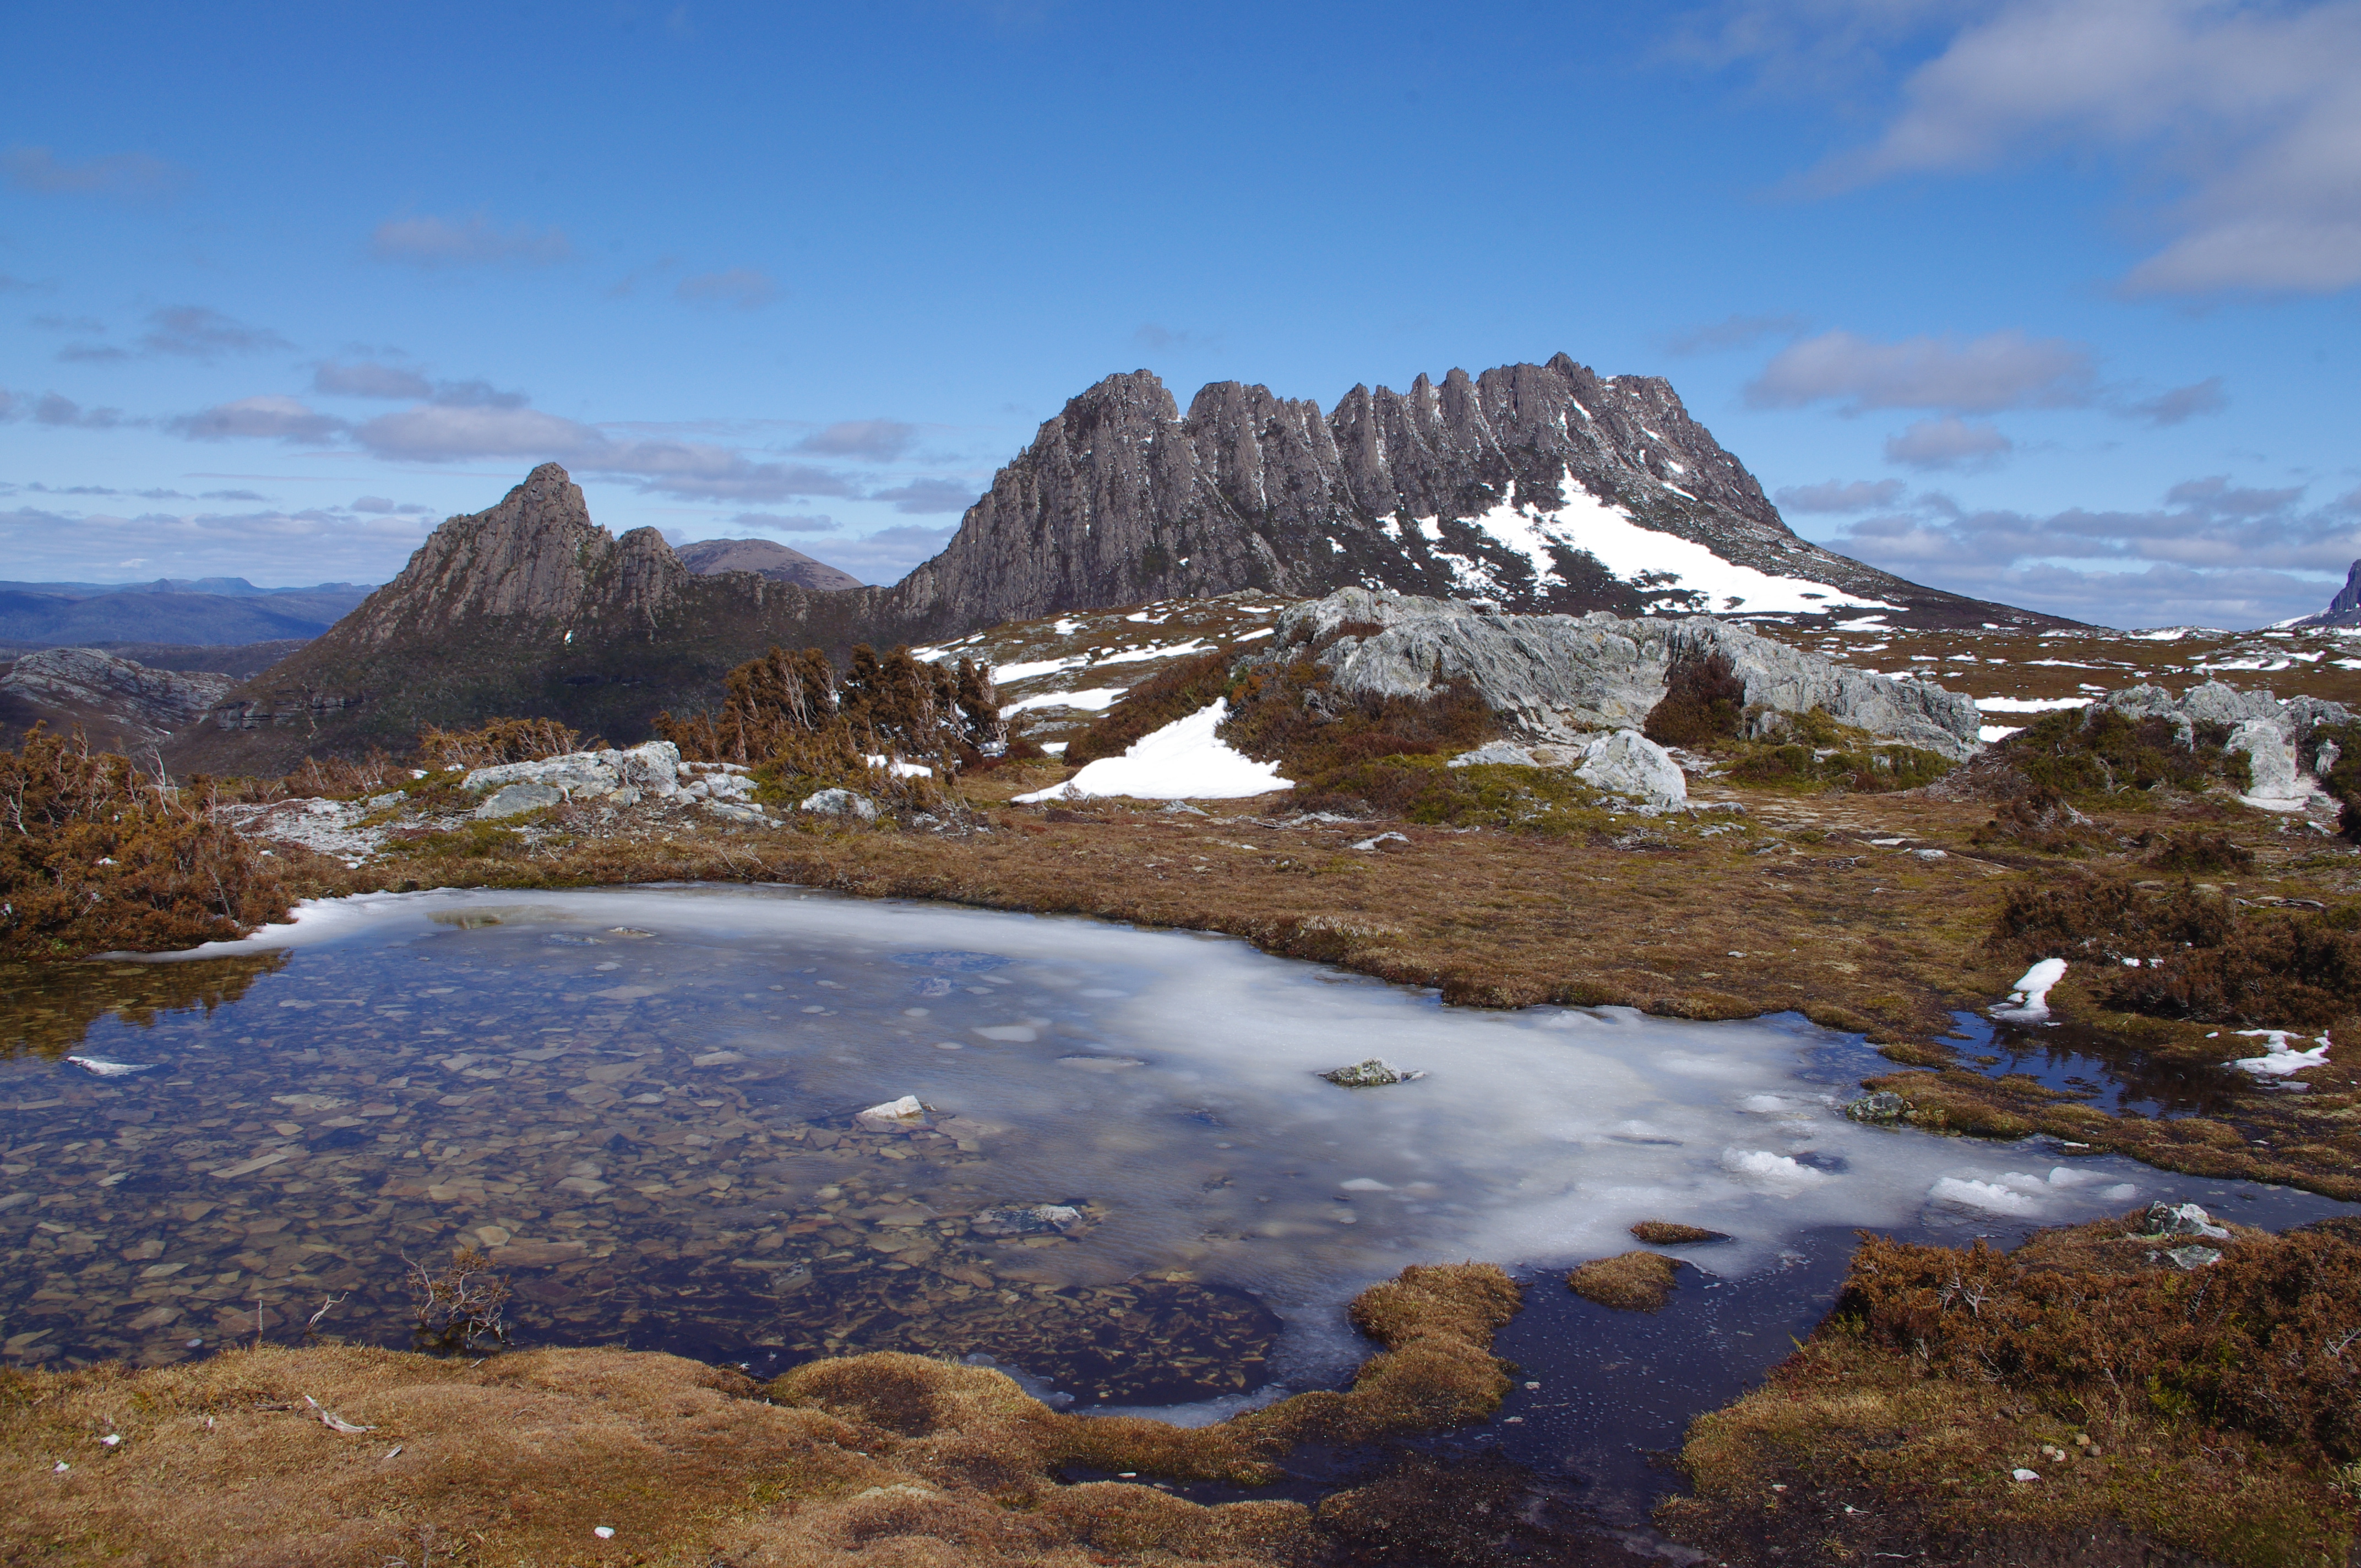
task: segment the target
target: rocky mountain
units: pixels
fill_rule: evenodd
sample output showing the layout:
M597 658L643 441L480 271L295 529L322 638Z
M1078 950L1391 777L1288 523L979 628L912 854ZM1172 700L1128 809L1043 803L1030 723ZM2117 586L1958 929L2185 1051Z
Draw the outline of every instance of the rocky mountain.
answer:
M0 582L0 640L53 646L132 641L178 644L228 645L315 637L358 605L370 590L358 585L327 584L311 587L269 590L235 579L167 580L143 585Z
M728 669L774 644L846 652L853 642L939 641L1016 619L1236 591L1303 598L1353 587L1491 602L1514 610L1775 617L1814 624L1876 617L1892 627L2068 624L1917 586L1803 541L1787 529L1756 481L1654 378L1603 378L1564 356L1390 390L1354 388L1333 412L1234 382L1205 387L1185 415L1149 372L1111 376L1066 405L968 510L948 548L891 587L817 587L800 554L754 541L708 542L691 563L650 528L614 537L595 524L563 467L544 464L495 508L445 521L397 576L307 648L233 692L203 734L181 744L180 765L226 771L267 770L317 748L407 747L420 722L461 723L494 714L548 715L625 744L644 738L656 711L710 706Z
M676 547L675 554L691 573L706 576L725 572L750 572L768 579L828 592L863 587L857 577L797 551L763 539L713 539L695 542Z
M647 737L655 713L718 703L727 670L775 644L842 648L876 632L880 589L823 591L736 570L697 576L652 527L615 536L592 522L581 490L556 464L542 465L492 509L445 521L396 576L317 640L227 695L201 731L180 739L170 751L175 767L221 772L280 771L311 751L407 750L422 723L456 724L500 714L546 716L626 744Z
M1076 609L1251 589L1300 598L1355 586L1493 601L1515 610L1810 615L1848 609L1885 614L1895 625L2064 624L1918 586L1803 541L1788 530L1753 477L1690 417L1668 383L1650 377L1601 377L1561 354L1548 362L1416 379L1406 392L1355 387L1331 413L1256 386L1217 382L1199 391L1184 417L1159 378L1145 371L1110 377L1072 400L994 481L945 551L891 590L906 620L948 630Z
M0 674L0 744L13 745L38 721L57 731L79 725L95 745L136 754L198 724L236 683L226 674L162 670L88 648L60 648L20 655Z
M2289 624L2301 627L2361 627L2361 560L2356 560L2349 570L2347 581L2324 611L2313 616L2301 618Z

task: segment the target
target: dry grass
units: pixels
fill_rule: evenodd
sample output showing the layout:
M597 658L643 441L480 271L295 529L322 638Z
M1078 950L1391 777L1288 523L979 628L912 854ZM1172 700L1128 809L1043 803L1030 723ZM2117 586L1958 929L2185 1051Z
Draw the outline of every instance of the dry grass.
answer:
M0 1502L4 1560L262 1565L417 1561L476 1564L928 1564L1278 1563L1316 1555L1323 1530L1303 1503L1257 1500L1205 1508L1144 1483L1060 1484L1061 1465L1251 1482L1273 1477L1272 1459L1305 1439L1351 1442L1488 1415L1507 1386L1488 1341L1516 1306L1516 1289L1496 1268L1411 1269L1356 1300L1354 1320L1383 1343L1347 1391L1306 1394L1208 1429L1065 1415L1037 1403L1000 1372L892 1353L810 1364L762 1388L737 1374L653 1353L546 1349L470 1363L357 1348L236 1351L168 1369L0 1374L0 1455L16 1481ZM345 1434L321 1420L313 1402L368 1431Z
M1675 1222L1647 1220L1630 1226L1630 1233L1637 1239L1650 1245L1696 1245L1730 1240L1725 1234Z
M1648 1251L1632 1251L1609 1258L1595 1260L1580 1265L1569 1273L1565 1283L1575 1293L1602 1306L1623 1311L1654 1312L1667 1304L1675 1287L1679 1265L1675 1260Z
M2125 1237L2135 1223L2116 1221L2043 1234L2011 1255L1868 1242L1858 1255L1838 1312L1762 1389L1694 1423L1684 1455L1697 1495L1667 1504L1659 1517L1680 1540L1732 1554L1805 1541L1837 1562L1884 1553L1941 1562L2065 1561L2026 1552L2030 1544L2087 1543L2077 1563L2151 1563L2167 1551L2236 1565L2344 1564L2354 1541L2353 1498L2339 1489L2339 1468L2352 1459L2351 1305L2361 1248L2319 1231L2279 1237L2240 1231L2219 1265L2190 1273L2154 1260L2158 1244Z

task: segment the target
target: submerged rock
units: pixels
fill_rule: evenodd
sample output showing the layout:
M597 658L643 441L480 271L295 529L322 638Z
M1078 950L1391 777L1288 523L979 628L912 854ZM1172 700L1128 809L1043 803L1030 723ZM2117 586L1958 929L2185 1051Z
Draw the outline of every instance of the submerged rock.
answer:
M1371 1058L1356 1064L1321 1073L1316 1075L1331 1083L1348 1088L1386 1086L1416 1080L1426 1076L1422 1071L1404 1071L1379 1058Z
M1907 1109L1907 1103L1901 1095L1890 1091L1878 1091L1848 1104L1844 1109L1845 1115L1853 1121L1875 1124L1889 1124L1898 1121Z
M1030 1205L998 1206L979 1211L971 1223L972 1229L985 1235L1062 1234L1082 1225L1085 1217L1078 1207L1069 1204L1038 1203Z

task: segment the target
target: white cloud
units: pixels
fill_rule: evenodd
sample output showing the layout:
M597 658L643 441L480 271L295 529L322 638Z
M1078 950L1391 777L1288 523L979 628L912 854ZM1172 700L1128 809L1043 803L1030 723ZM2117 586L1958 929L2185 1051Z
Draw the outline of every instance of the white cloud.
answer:
M431 528L432 520L417 516L357 516L335 509L226 513L71 514L27 507L0 511L0 551L16 574L37 579L110 581L118 578L125 567L137 567L146 576L245 576L263 586L295 586L330 580L378 582L393 575Z
M829 541L824 547L824 562L870 583L888 583L899 580L912 568L939 553L956 531L950 527L933 528L917 525L899 525L864 535Z
M15 395L0 389L0 423L27 417L38 424L58 428L106 429L140 422L127 420L119 409L105 407L84 410L78 402L53 392L46 393L37 400Z
M482 211L457 220L434 215L388 219L372 233L370 249L378 258L429 268L448 265L477 265L504 262L544 264L566 259L572 248L564 232L555 226L538 229L521 223L502 230Z
M2061 339L2034 339L2013 328L1969 340L1923 335L1894 342L1877 342L1839 329L1792 344L1775 356L1745 391L1748 403L1757 407L1798 407L1828 400L1842 400L1849 414L1880 408L1915 408L1976 413L2031 406L2079 406L2092 399L2092 366L2089 349Z
M1884 442L1885 460L1921 470L1968 468L1982 469L1998 466L2014 449L2013 441L1988 422L1963 421L1953 414L1917 422Z
M2115 157L2137 186L2171 192L2155 215L2172 237L2132 269L2125 282L2131 292L2198 293L2232 290L2325 293L2361 283L2361 0L2307 5L2239 4L2232 0L2012 0L1969 18L1940 52L1902 82L1902 104L1872 144L1828 161L1812 183L1834 191L1904 175L1979 171L2040 156L2096 151Z
M1670 353L1686 356L1750 347L1767 337L1793 336L1801 332L1806 323L1802 317L1788 313L1744 316L1733 314L1718 323L1694 328L1669 338L1664 345Z

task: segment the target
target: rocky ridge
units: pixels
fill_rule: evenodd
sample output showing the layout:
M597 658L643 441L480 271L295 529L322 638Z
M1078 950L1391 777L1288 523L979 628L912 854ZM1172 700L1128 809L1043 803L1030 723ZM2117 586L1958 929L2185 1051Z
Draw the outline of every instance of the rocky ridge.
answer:
M1109 377L1070 402L994 479L944 552L890 590L911 619L967 627L1075 609L1251 589L1303 598L1354 585L1437 596L1484 597L1517 609L1813 614L1851 602L1930 624L2063 624L1917 586L1805 542L1788 530L1753 477L1690 417L1668 382L1646 376L1602 378L1562 354L1546 362L1416 378L1406 392L1356 387L1325 416L1316 403L1229 381L1202 388L1184 417L1160 380L1146 370Z
M69 646L20 655L0 678L0 733L28 729L36 722L45 722L54 730L79 725L96 743L143 745L159 742L198 723L235 683L226 674L156 669L93 649Z

